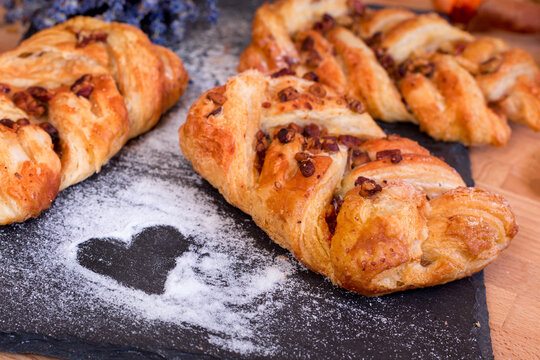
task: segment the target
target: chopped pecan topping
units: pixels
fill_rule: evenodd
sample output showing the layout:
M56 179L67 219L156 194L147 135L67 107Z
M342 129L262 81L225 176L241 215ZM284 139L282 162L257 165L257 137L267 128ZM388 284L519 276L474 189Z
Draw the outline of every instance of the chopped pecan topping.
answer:
M330 204L329 209L326 214L325 219L327 223L329 230L332 235L335 234L335 230L337 226L337 216L343 203L341 196L337 195L339 196L334 196Z
M355 186L360 186L360 189L359 194L364 197L368 197L373 195L378 192L382 191L382 187L373 180L367 178L362 176L361 176L357 178L355 182Z
M283 102L294 100L298 98L299 94L297 90L291 86L285 88L278 92L278 98Z
M284 76L295 76L296 74L296 73L293 69L289 68L283 68L276 72L271 75L272 78L276 78Z
M402 63L396 68L394 70L392 73L393 78L398 81L402 79L403 79L409 70L408 69L411 62L411 61L412 60L408 59Z
M256 154L257 156L255 164L256 168L260 171L262 169L264 162L266 151L268 147L268 135L261 131L258 131L256 134L257 143L256 144Z
M302 42L301 46L301 50L304 51L309 51L313 50L314 46L314 41L313 37L309 36L306 36Z
M312 176L315 172L315 166L312 161L312 160L307 159L309 160L299 162L299 169L301 173L304 177L308 177Z
M306 137L313 138L318 137L320 134L320 127L315 124L310 124L306 126L305 125L303 135Z
M351 169L352 169L370 161L368 153L362 151L357 149L350 149L350 165Z
M28 113L34 115L38 117L43 115L46 111L46 107L29 94L27 91L20 91L13 94L13 101L15 105L23 110Z
M311 155L309 153L305 152L299 152L295 154L295 159L297 162L301 162L306 161L311 158Z
M312 84L308 89L308 92L315 96L319 98L323 98L325 97L327 93L324 87L318 83L314 83L316 84Z
M356 99L348 99L348 103L347 104L350 110L360 113L364 113L366 110L362 102Z
M32 86L34 87L29 87L27 90L33 97L43 102L47 102L51 100L54 94L53 92L49 90L42 87L36 86Z
M0 120L0 124L11 129L14 129L16 127L16 123L10 119L4 118Z
M323 20L314 24L314 30L322 32L325 32L331 29L335 26L335 20L332 16L328 14L324 14L322 19Z
M414 73L418 73L422 74L427 77L432 77L435 70L435 64L427 59L425 58L419 58L415 59L408 59L404 62L398 66L399 78L402 78L408 72Z
M297 131L291 128L282 128L278 131L277 136L278 140L283 144L284 144L288 143L294 139L296 132Z
M502 64L502 58L499 56L494 56L480 64L479 66L479 70L481 74L488 74L493 73L498 71Z
M420 265L424 267L425 267L429 266L432 262L432 261L427 259L426 257L422 256L420 261Z
M271 103L269 102L263 102L262 105L263 108L269 108L271 107Z
M333 136L326 136L324 137L323 138L322 147L324 151L331 152L335 152L339 151L339 146L337 142L337 138Z
M302 134L304 129L300 126L294 123L290 123L288 126L289 129L294 129L296 133L301 134Z
M76 94L76 96L81 96L87 98L89 98L94 89L94 84L92 83L93 77L89 74L85 74L75 81L71 87L70 86L70 90Z
M319 137L312 137L308 139L306 146L306 150L314 154L316 154L320 153L322 149L322 145L320 141Z
M348 147L355 147L360 146L363 142L360 138L350 135L339 135L338 139L340 143Z
M382 32L379 31L379 32L374 33L371 37L365 40L366 44L370 47L375 47L380 48L380 44L382 43Z
M391 162L395 164L399 163L402 159L401 149L392 149L390 150L386 150L380 151L376 153L376 159L379 160L387 158L390 158Z
M350 10L352 11L353 15L360 16L361 16L365 15L366 11L366 7L364 3L362 1L358 0L347 0L347 4Z
M463 53L467 46L467 43L463 42L456 42L458 43L454 44L454 55L459 55Z
M59 153L60 147L59 149L60 142L59 133L57 129L51 124L47 122L45 122L38 125L46 132L47 132L51 139L54 146L54 150Z
M96 42L106 42L108 35L108 34L103 31L81 31L76 34L77 43L76 48L81 48L85 47L90 44Z
M9 94L11 90L10 86L6 84L0 83L0 93Z
M7 118L2 118L4 119L0 119L0 124L9 128L12 129L16 130L18 127L28 125L31 123L25 118L18 119L16 122L12 120Z
M303 79L311 81L318 82L319 80L319 79L318 75L313 72L306 72L302 77Z
M395 66L395 62L391 55L387 53L385 48L376 46L374 49L375 54L379 62L386 70L390 70Z
M208 118L212 116L215 116L221 113L222 111L222 107L218 107L207 115L207 119Z
M223 95L217 92L211 92L207 93L207 98L216 104L220 106L224 104L226 102L227 98Z
M317 51L313 49L314 50L309 51L306 58L306 65L309 67L318 67L319 65L322 61L323 60L321 56Z

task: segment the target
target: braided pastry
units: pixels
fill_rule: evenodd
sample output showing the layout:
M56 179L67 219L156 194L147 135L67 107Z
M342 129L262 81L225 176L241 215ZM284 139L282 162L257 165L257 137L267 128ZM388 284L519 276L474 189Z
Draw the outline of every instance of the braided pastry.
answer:
M374 11L366 8L361 1L347 0L280 0L270 4L266 3L257 10L253 23L252 42L242 55L239 64L240 71L253 68L266 73L274 73L285 68L334 88L338 92L363 102L371 115L387 122L404 121L416 123L433 138L446 141L460 141L467 145L505 145L511 133L506 119L527 124L538 131L540 114L540 81L539 70L529 54L520 49L511 49L500 40L475 39L472 35L451 25L435 13L418 15L408 10L391 8ZM484 43L492 41L491 48Z
M289 75L270 77L252 70L231 78L227 84L204 93L191 107L186 122L179 131L182 152L200 174L219 190L228 201L253 217L254 221L277 243L292 252L294 256L311 269L328 277L336 284L361 294L372 296L413 288L436 285L471 275L495 259L518 231L514 216L508 204L502 197L474 188L467 188L457 172L414 141L396 136L385 136L366 113L360 114L357 108L326 86Z
M23 221L38 214L50 206L58 191L83 180L94 173L123 147L127 140L148 130L157 123L162 113L175 103L185 90L188 77L180 59L170 51L154 44L139 30L126 24L110 23L86 17L76 17L64 23L38 33L14 49L0 55L0 146L5 149L0 156L0 168L3 187L0 191L0 224Z

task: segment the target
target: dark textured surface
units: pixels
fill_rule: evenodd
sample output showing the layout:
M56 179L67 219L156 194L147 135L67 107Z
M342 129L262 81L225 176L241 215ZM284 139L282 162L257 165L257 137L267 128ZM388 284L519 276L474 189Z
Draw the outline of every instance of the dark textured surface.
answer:
M482 273L446 285L372 298L362 297L335 287L324 278L305 269L274 243L242 213L225 202L218 192L195 174L187 161L179 155L176 130L185 117L187 108L203 90L221 83L234 72L236 58L249 41L249 22L258 1L222 1L225 9L218 27L194 29L189 39L178 48L193 79L188 91L177 107L152 132L132 142L97 175L59 195L52 208L37 219L0 229L0 349L15 352L30 352L72 359L184 359L218 357L236 358L391 359L492 359L483 277ZM227 327L212 328L200 322L183 323L177 319L149 317L133 307L139 297L156 301L156 308L167 293L165 286L175 259L190 253L206 254L216 241L216 236L243 243L239 253L224 247L223 256L229 256L237 278L285 258L292 264L283 283L257 295L245 303L230 305L226 310L232 313L253 310L257 315L244 322L252 331L248 333L228 331ZM457 169L469 185L473 185L467 148L461 145L435 142L408 124L380 124L389 133L399 133L417 140ZM232 220L215 229L187 231L183 220L198 209L198 202L209 205L208 215ZM152 216L126 239L114 235L125 228L131 207ZM165 198L152 209L140 208L143 198L160 184L170 193L174 201ZM247 350L231 344L237 339L255 344ZM161 221L161 208L178 206L167 212L170 216ZM117 293L134 298L126 302L112 296ZM63 249L72 247L76 253L72 260ZM94 295L103 287L107 288L106 296ZM260 305L266 305L265 313L257 313ZM224 277L224 283L233 283L232 278ZM249 281L241 290L250 290ZM82 266L72 266L76 258Z

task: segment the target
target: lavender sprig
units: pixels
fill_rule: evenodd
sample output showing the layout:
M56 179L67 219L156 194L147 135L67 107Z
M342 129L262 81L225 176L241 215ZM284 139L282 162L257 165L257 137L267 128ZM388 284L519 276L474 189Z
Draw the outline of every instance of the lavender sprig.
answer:
M71 17L78 15L86 15L95 16L107 21L115 21L124 22L139 27L148 34L153 41L160 44L177 42L183 38L188 25L201 19L209 23L215 23L219 15L217 0L206 0L197 5L191 0L0 0L0 4L6 8L5 21L9 23L16 21L22 21L37 30L43 29L65 21Z

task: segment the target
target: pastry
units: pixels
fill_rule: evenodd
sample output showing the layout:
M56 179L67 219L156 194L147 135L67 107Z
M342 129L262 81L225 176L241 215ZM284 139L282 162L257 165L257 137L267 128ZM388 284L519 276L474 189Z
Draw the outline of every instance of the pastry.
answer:
M206 92L190 108L186 122L179 131L181 149L196 171L217 188L230 203L252 216L255 222L278 244L291 251L296 258L314 271L324 275L338 285L364 295L374 296L407 289L441 284L470 275L486 266L508 245L517 232L515 218L507 202L500 196L474 188L467 188L457 172L414 141L396 136L385 136L354 99L342 98L327 86L283 73L272 77L251 69L232 78L225 85Z
M458 59L475 77L488 102L503 112L512 121L526 124L534 130L540 130L540 71L531 55L522 49L512 48L502 40L494 38L484 37L462 45L456 51L458 55Z
M403 9L389 8L375 11L365 7L361 1L299 0L281 0L261 6L256 12L253 24L252 42L240 57L239 70L254 69L270 74L288 68L299 76L317 77L320 82L333 88L340 93L363 102L371 116L388 122L405 121L419 124L421 129L437 140L462 142L467 145L505 145L511 134L506 120L524 123L538 131L540 114L540 80L538 68L529 54L520 49L511 48L498 39L491 49L484 39L476 39L469 33L451 25L435 13L419 14ZM431 103L424 104L419 94L427 96ZM455 109L461 103L465 109Z
M127 24L109 23L87 17L77 17L36 34L16 48L0 55L0 142L3 149L8 149L1 155L2 182L11 185L0 190L0 224L19 222L35 216L50 206L58 191L81 181L96 172L121 149L128 139L147 131L156 124L162 114L177 101L186 88L188 76L179 58L169 50L151 43L141 31Z

